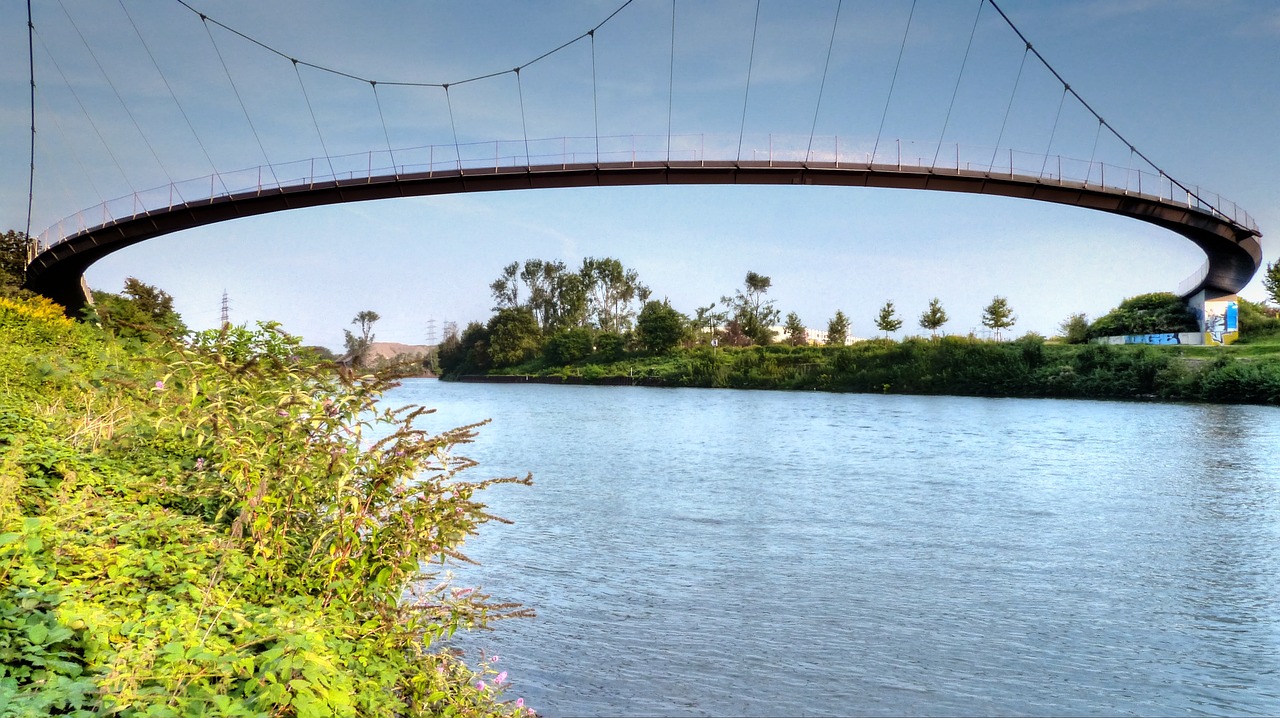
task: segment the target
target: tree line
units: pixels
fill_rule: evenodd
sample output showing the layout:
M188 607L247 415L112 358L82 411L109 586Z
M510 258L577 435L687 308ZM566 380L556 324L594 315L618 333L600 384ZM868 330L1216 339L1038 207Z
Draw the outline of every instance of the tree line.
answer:
M601 361L615 361L629 352L660 356L683 346L709 345L731 347L764 346L777 342L796 346L816 343L843 346L851 339L851 319L840 309L827 323L824 341L816 341L797 313L789 312L784 316L769 292L773 285L771 277L748 270L740 287L688 315L672 307L667 299L658 300L635 269L626 267L619 259L587 257L576 269L559 260L532 259L507 264L489 287L494 302L492 316L485 322L471 322L463 330L447 332L437 352L442 373L450 375L513 366L539 358L552 365L565 365L591 358ZM983 311L982 323L998 338L1018 320L1006 298L997 295ZM949 318L939 299L934 297L917 321L935 339ZM880 307L873 324L887 335L902 329L904 322L892 300Z

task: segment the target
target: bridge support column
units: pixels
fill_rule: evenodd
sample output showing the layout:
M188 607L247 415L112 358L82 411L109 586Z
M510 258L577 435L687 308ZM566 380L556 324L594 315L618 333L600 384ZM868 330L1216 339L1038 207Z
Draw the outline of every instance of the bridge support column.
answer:
M1187 304L1195 313L1206 345L1227 345L1235 342L1239 337L1238 312L1238 295L1205 289L1187 299Z

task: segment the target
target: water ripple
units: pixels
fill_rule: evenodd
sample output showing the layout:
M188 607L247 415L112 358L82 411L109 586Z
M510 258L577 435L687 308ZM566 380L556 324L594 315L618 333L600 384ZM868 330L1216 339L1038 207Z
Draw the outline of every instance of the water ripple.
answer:
M517 524L487 527L466 549L483 566L459 569L460 578L536 608L538 617L458 640L463 646L499 652L519 694L546 715L1200 715L1280 713L1280 462L1280 412L1269 408L625 388L463 385L411 380L387 399L438 406L437 428L493 417L469 452L493 475L535 473L535 487L498 487L487 495L494 510Z

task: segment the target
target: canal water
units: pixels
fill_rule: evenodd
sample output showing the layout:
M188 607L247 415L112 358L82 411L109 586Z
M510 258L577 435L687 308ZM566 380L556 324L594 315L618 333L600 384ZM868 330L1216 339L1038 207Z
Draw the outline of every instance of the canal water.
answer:
M535 486L501 486L486 494L492 510L516 523L486 525L465 551L483 565L457 569L457 581L536 609L537 618L501 622L494 630L457 639L471 655L495 655L512 680L506 697L520 697L544 715L1097 715L1280 714L1280 409L1256 407L618 387L459 384L410 379L384 401L435 406L434 429L492 418L464 453L482 463L474 477L534 473Z

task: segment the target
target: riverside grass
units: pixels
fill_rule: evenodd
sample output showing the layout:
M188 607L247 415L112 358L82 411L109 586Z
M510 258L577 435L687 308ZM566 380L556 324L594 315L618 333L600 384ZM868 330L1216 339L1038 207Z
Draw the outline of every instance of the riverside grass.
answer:
M388 383L374 376L343 378L330 370L297 363L297 342L270 325L196 334L189 341L125 346L90 324L69 321L47 300L0 296L0 716L119 714L123 716L473 716L530 714L502 696L502 682L485 659L470 665L438 643L455 631L521 613L520 607L493 602L480 591L450 586L441 566L481 524L492 519L476 494L493 483L525 479L463 480L472 463L454 452L474 437L474 425L435 435L414 427L423 410L379 411L374 403Z
M566 366L553 366L541 358L513 367L490 371L488 375L523 375L571 383L633 383L659 386L810 390L844 392L1179 401L1280 405L1280 355L1268 344L1221 348L1212 355L1199 348L1053 344L1033 335L1007 343L957 336L936 339L910 338L900 342L877 338L842 347L772 345L741 348L696 347L658 356L633 355L613 362L590 357Z

